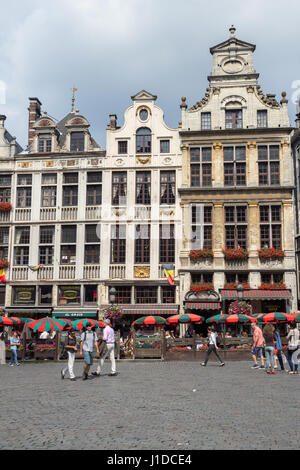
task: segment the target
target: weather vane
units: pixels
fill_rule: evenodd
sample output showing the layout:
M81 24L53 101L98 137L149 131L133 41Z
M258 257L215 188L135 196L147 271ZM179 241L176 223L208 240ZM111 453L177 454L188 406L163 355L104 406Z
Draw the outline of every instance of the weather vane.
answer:
M72 101L72 109L71 111L73 114L74 110L75 96L75 92L79 90L77 88L73 88Z

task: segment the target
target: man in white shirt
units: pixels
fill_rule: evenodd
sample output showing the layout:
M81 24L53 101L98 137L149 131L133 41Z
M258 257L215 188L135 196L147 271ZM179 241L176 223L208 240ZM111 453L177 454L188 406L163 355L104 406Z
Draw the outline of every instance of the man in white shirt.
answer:
M107 351L101 358L100 356L99 364L97 370L98 371L91 374L99 377L104 364L105 358L109 355L111 363L111 372L109 376L117 376L116 369L115 355L114 346L115 340L114 335L114 331L112 327L111 328L111 323L109 319L105 319L104 321L106 325L106 326L103 331L103 341L105 341L107 346Z
M217 335L215 331L214 330L209 328L208 331L208 336L209 340L208 345L208 349L206 354L205 361L202 363L201 364L202 366L206 366L207 363L211 352L214 352L220 362L220 367L225 365L225 364L222 360L218 352L219 348L218 348L216 339Z

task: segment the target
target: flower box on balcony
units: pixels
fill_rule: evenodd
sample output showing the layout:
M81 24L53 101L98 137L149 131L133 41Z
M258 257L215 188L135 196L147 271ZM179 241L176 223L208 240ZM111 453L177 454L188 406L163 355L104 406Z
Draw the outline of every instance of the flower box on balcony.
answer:
M238 282L233 282L229 283L225 283L224 285L224 288L229 289L236 289L240 283ZM247 283L242 283L243 288L245 289L249 289L250 287L251 286Z
M266 289L264 290L271 289L287 289L287 287L284 282L280 281L281 282L269 283L263 283L257 288L262 289Z
M12 210L12 204L7 202L0 202L0 212L8 212Z
M0 259L0 269L7 269L10 265L9 261L5 259Z
M203 259L210 259L214 257L214 254L212 250L206 249L201 249L197 250L191 250L189 254L190 259L194 261L200 260Z
M226 248L222 250L225 258L227 261L236 260L245 260L248 258L249 254L247 250L243 248L235 248L237 249L231 248Z
M211 290L214 290L214 286L213 283L195 283L190 286L190 290L195 292L199 292Z
M258 255L261 260L280 259L282 260L285 256L285 251L280 247L281 248L276 248L273 247L269 248L263 248L258 250Z

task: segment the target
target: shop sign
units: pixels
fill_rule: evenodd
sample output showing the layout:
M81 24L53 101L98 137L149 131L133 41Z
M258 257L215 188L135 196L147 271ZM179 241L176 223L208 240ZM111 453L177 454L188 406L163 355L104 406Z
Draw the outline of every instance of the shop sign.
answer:
M29 305L35 304L35 287L33 286L31 287L14 287L14 304L31 304Z

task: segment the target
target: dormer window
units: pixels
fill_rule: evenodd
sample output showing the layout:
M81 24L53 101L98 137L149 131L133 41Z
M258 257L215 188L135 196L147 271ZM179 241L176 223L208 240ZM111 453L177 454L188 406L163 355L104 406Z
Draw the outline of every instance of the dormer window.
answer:
M40 134L38 138L38 152L41 153L47 153L51 152L52 148L52 139L50 134Z
M233 128L242 128L242 110L240 109L231 109L225 111L225 127L226 129Z
M136 152L139 153L150 153L151 151L151 130L148 128L144 127L139 129L138 129L136 133Z
M70 151L75 152L84 151L84 132L72 132L71 135L70 147Z

